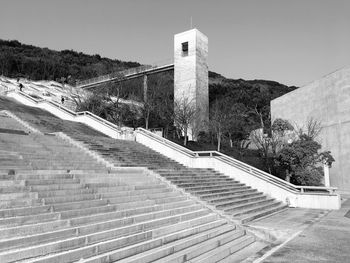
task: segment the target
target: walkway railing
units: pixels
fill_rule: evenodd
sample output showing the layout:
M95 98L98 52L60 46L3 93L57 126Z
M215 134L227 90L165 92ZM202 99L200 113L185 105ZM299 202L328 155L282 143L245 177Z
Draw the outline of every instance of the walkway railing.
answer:
M103 82L104 82L115 79L122 79L131 75L139 74L140 73L154 69L164 66L170 65L173 64L173 60L167 59L169 60L165 60L153 63L152 65L141 65L141 66L128 69L122 71L118 71L114 72L108 74L85 80L79 81L76 83L76 87L83 87L88 85L97 84Z
M247 164L237 160L231 157L217 151L192 151L175 143L168 140L150 132L142 128L138 128L137 131L142 133L142 134L155 140L169 147L190 157L196 158L207 157L211 157L216 158L232 166L244 171L261 179L265 181L273 184L293 192L297 192L302 193L308 192L321 193L319 192L329 193L333 194L337 189L336 187L309 186L303 186L295 185L281 179Z

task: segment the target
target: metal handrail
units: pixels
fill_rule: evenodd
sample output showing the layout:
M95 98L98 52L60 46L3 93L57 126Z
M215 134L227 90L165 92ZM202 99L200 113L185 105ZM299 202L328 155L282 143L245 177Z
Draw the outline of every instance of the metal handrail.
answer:
M238 168L260 178L261 179L282 187L287 190L299 193L304 193L308 190L321 190L326 191L330 193L334 193L337 189L336 187L310 186L301 186L290 183L247 164L233 158L217 151L192 151L184 147L177 144L157 135L150 132L142 128L136 129L141 132L147 136L152 138L176 150L184 153L189 156L196 158L207 157L207 156L211 157L216 158L228 164Z
M170 147L187 155L193 157L195 157L195 153L192 151L184 147L182 147L177 144L166 139L151 132L143 128L137 128L136 132L137 131L145 134L149 137L151 137L156 140L163 143L163 144L167 144Z

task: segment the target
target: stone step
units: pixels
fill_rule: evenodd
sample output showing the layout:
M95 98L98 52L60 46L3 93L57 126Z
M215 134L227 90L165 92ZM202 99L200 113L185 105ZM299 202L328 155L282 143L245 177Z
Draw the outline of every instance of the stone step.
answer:
M38 197L38 193L30 192L26 191L22 191L22 192L2 193L2 195L0 192L0 200L3 201L7 201L17 199L21 199L23 198L28 199L26 198L33 199L37 199Z
M51 206L52 211L58 212L62 211L73 210L81 208L88 208L92 207L108 205L108 200L104 199L100 200L91 200L81 201L62 203L52 204L48 205Z
M40 233L53 231L71 226L71 220L65 219L60 220L35 224L31 225L24 225L15 227L11 227L4 229L0 229L0 239L15 237L16 236L21 236L34 234L40 232ZM127 219L129 220L123 219L113 220L109 222L105 222L98 224L97 223L89 226L84 227L80 227L79 231L85 231L91 233L88 231L93 231L93 229L101 228L102 227L121 224L125 221L126 222L133 222L136 220L137 216L133 219ZM208 210L203 209L200 213L204 213ZM152 216L151 214L147 216ZM82 220L84 219L79 219Z
M132 205L132 209L126 206L122 207L123 204L119 205L110 205L100 206L83 209L70 210L66 211L58 212L51 212L48 207L47 210L39 211L37 213L12 217L5 217L0 219L0 227L7 227L32 224L53 220L60 219L69 219L86 216L97 216L108 213L113 212L120 211L120 213L125 213L125 216L130 215L139 211L158 211L164 209L169 209L181 207L186 206L190 206L194 204L192 201L185 201L174 203L167 203L163 205L153 205L153 203L149 201L143 201L145 202L133 203Z
M223 180L225 181L217 180L219 181L214 181L198 182L192 183L194 182L180 182L182 183L172 182L172 183L176 184L176 185L185 189L192 187L205 187L214 185L218 185L220 184L224 186L228 184L230 184L234 182L232 179L232 181L228 180L229 181Z
M234 186L236 187L225 188L213 190L208 190L204 191L192 192L197 196L199 196L204 199L210 198L221 197L227 196L238 192L242 192L244 190L248 190L252 189L251 187L247 186Z
M219 209L225 209L230 206L232 205L236 205L238 201L239 202L244 202L248 199L253 198L263 199L267 197L266 196L259 192L257 192L256 190L247 193L243 193L229 197L220 198L211 200L208 201L213 204Z
M212 195L214 196L209 195L207 198L203 196L199 195L200 198L209 202L218 204L219 203L237 199L237 197L241 197L241 198L247 195L255 194L257 193L261 194L255 189L247 188L249 189L242 189L238 188L240 189L233 190L228 193L230 194L224 195L226 194L220 195Z
M191 263L210 262L218 262L226 258L240 250L248 246L253 243L255 240L254 236L249 235L245 235L240 237L217 248L207 252L193 259L191 259ZM231 263L233 262L232 260Z
M197 244L206 240L214 238L230 231L234 231L234 227L227 225L222 225L222 220L217 224L213 224L211 223L189 228L184 230L162 236L156 236L155 238L142 241L132 245L117 249L113 247L110 251L107 251L96 256L95 253L84 253L79 262L93 262L97 263L108 262L118 262L122 263L127 262L150 262L160 257L162 257L170 253L187 247L193 244ZM57 262L67 262L62 256ZM47 258L44 261L38 261L41 262L50 262L47 259L51 260L55 257ZM83 254L81 250L76 252L77 256ZM141 259L135 258L137 256L143 257Z
M224 177L228 177L218 172L202 171L189 171L184 169L179 171L178 170L174 170L160 171L156 170L157 173L165 177L188 177L190 178L195 177L193 178L200 177L210 177L215 176L220 177L218 176Z
M112 197L106 198L110 204L125 203L138 201L149 200L155 200L157 204L158 203L167 202L167 200L173 200L171 199L178 200L182 200L187 198L184 196L180 196L178 193L174 192L167 192L165 193L153 193L155 194L150 193L132 196Z
M29 186L31 191L36 192L50 191L65 190L80 189L84 189L89 188L88 185L77 183L71 184L68 183L64 184L45 184L31 185Z
M45 205L37 205L35 206L26 207L12 208L4 209L0 209L0 218L7 218L19 216L24 216L28 215L37 214L46 213L51 211L52 207L48 205L44 206Z
M98 215L98 214L111 212L136 209L137 211L141 209L148 210L155 210L155 211L163 209L168 209L191 205L195 204L191 200L187 200L176 202L170 202L162 204L155 204L155 201L149 200L145 200L141 202L134 202L117 204L104 206L94 207L89 208L85 209L80 209L65 211L60 212L62 219L66 219L80 217L88 215Z
M106 168L102 170L90 169L74 169L70 170L64 169L58 169L52 170L48 169L28 170L22 170L18 172L15 173L19 175L32 174L67 174L67 173L76 175L80 174L99 173L103 173L101 172L108 173L108 169ZM0 172L1 174L1 169Z
M238 181L234 181L229 183L213 184L205 186L198 186L182 187L185 189L189 192L205 191L221 189L228 187L242 186L246 186L243 184L238 182Z
M60 219L60 213L56 212L48 212L46 213L36 214L32 215L20 216L14 217L0 218L0 228L11 227L13 227L23 225L33 224L37 223L42 222L52 221Z
M42 203L46 205L63 203L76 202L81 201L100 200L102 199L102 196L100 194L90 193L85 193L87 194L70 195L62 196L46 197L41 199Z
M232 190L243 189L248 189L251 187L244 185L246 184L235 184L231 185L217 187L213 187L209 189L199 190L198 189L193 191L194 190L190 190L186 189L186 191L199 196L200 195L218 194L227 192Z
M69 262L83 258L90 255L91 257L91 250L96 251L97 248L98 253L102 253L110 251L112 249L117 249L147 240L152 242L153 232L153 228L156 227L168 225L168 229L164 232L168 232L172 230L172 225L181 222L205 215L198 212L192 212L150 221L145 221L143 226L139 226L140 232L133 233L130 229L126 229L125 235L121 229L113 231L97 233L85 231L84 227L80 228L79 234L83 236L74 237L70 239L62 240L37 246L21 249L19 254L17 250L0 253L0 262L8 262L46 255L56 253L47 257L36 260L38 262ZM116 228L124 225L115 225ZM55 259L55 261L52 260L52 255ZM127 234L131 232L131 236ZM114 228L110 227L111 231ZM107 237L109 233L111 236Z
M29 196L28 198L24 197L23 198L19 198L10 200L1 200L0 203L0 209L6 209L20 207L28 207L41 204L41 200L35 198L31 198Z
M279 202L276 201L255 207L240 210L237 212L231 213L232 217L240 219L242 223L247 222L246 220L251 220L267 215L285 207L286 206L282 204Z
M0 180L0 186L1 188L10 187L26 186L26 181L24 180Z
M158 188L154 189L139 190L125 191L114 192L100 193L88 193L84 194L80 193L75 195L71 194L71 195L48 197L42 198L41 200L43 204L52 204L65 203L90 200L107 199L111 203L115 203L115 199L118 198L118 202L122 202L124 199L126 203L127 202L139 200L143 199L143 200L147 199L168 197L177 196L171 189L167 188Z
M29 180L25 180L25 185L28 186L48 185L52 185L57 184L61 185L68 184L78 184L80 183L80 179L33 179Z
M170 180L175 184L191 183L196 184L208 183L225 182L232 182L233 180L232 178L226 177L222 177L224 178L218 177L220 178L201 178L195 179L197 178L192 178L187 180L186 178L174 180Z
M61 247L65 249L74 248L81 238L85 238L85 245L115 238L116 237L135 233L145 231L145 229L154 229L159 226L153 221L157 221L161 226L163 224L168 225L168 221L172 223L175 217L186 216L191 219L193 215L201 215L204 213L200 213L200 206L196 206L184 207L173 210L168 210L153 212L146 214L136 214L127 218L123 218L120 213L117 217L106 218L99 221L75 221L70 224L69 228L56 230L57 231L43 232L28 236L24 236L0 241L0 251L8 251L10 249L41 244L38 247L39 252L44 250L48 253L57 252L57 248ZM51 244L47 242L55 241L54 247L55 251L48 251ZM30 250L33 254L33 247L31 247L26 250ZM90 223L90 225L85 224Z
M142 255L137 255L133 257L122 260L121 263L127 262L134 263L139 262L137 263L145 262L143 263L154 262L191 262L191 259L213 249L230 241L240 237L246 233L242 230L236 230L234 226L229 225L225 225L218 228L211 230L203 232L207 234L204 237L202 233L191 236L187 238L164 245L160 248L151 250L147 252Z
M131 190L115 192L110 191L108 192L97 191L99 192L102 198L106 198L123 197L138 195L143 195L159 193L167 193L172 192L174 191L170 188L164 188L145 189Z
M222 180L224 179L228 179L233 180L229 178L229 177L217 175L212 175L204 176L200 175L196 176L189 176L175 175L177 176L169 175L168 176L160 175L163 177L167 179L167 180L174 181L204 181L211 180L215 181L218 179Z
M269 207L254 213L250 213L246 215L243 215L237 216L234 218L239 220L241 224L244 224L251 221L264 217L271 215L275 213L280 212L288 208L288 206L284 204L280 204L275 206Z
M240 200L234 204L232 204L228 207L226 206L224 210L226 213L235 214L241 211L257 207L261 208L263 205L268 204L272 204L274 201L274 199L263 196L265 198L252 198L244 199Z
M38 180L45 179L43 180L52 179L73 179L74 175L70 174L10 174L12 175L6 174L0 174L0 180Z
M168 187L164 184L145 184L147 185L142 185L136 186L138 185L132 186L112 186L98 187L94 188L93 186L89 187L98 193L102 193L115 192L123 191L142 190L147 190L147 189L151 190L156 189L161 189L166 188Z
M75 189L57 190L52 190L42 191L38 192L38 197L41 198L56 197L63 196L67 196L85 194L92 194L98 192L94 189L81 189L77 188L79 189Z

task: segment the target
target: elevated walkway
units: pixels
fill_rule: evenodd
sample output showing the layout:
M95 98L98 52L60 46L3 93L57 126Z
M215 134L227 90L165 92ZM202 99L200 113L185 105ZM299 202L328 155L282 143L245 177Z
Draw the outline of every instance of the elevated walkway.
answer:
M174 64L168 62L167 64L159 65L147 65L129 69L122 71L112 73L94 78L89 79L81 81L79 81L76 85L77 88L87 89L95 87L103 84L109 82L118 82L132 79L140 77L140 76L154 74L166 71L173 70L174 68Z

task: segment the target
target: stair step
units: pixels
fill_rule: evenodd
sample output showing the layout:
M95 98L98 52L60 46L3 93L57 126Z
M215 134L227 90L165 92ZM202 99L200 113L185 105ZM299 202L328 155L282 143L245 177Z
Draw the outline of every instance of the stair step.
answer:
M181 250L177 251L176 246L174 247L175 253L174 252L168 256L159 259L152 262L156 263L165 262L169 263L182 262L192 262L192 260L201 255L208 252L236 239L241 237L245 235L244 230L235 230L231 225L231 228L228 226L224 231L209 238L203 240L199 243L194 243L192 242L185 247L183 245ZM149 260L145 262L150 262Z
M39 244L37 254L44 250L48 253L49 248L45 248L53 245L47 242L54 241L53 249L57 251L51 251L52 252L57 252L58 247L63 247L67 250L70 243L75 249L75 243L85 237L85 245L115 238L115 237L145 231L145 229L153 229L163 224L167 225L167 222L173 223L176 217L186 216L192 220L194 215L204 215L198 206L194 207L188 207L178 208L172 211L168 210L153 212L146 214L136 214L129 218L116 217L112 220L108 218L101 222L98 221L92 222L88 225L78 226L83 222L77 221L73 222L69 227L52 231L48 231L27 236L23 236L0 241L1 249L0 250L6 250L15 248ZM31 253L35 253L32 246L26 250ZM35 257L39 255L31 255ZM103 228L100 226L106 226Z
M212 250L197 257L193 259L191 259L191 263L210 262L217 262L228 257L238 251L253 243L256 239L254 237L249 235L245 235L223 245L214 250Z
M214 228L210 225L205 225L191 228L178 232L169 234L165 236L162 236L133 245L101 254L90 258L82 259L81 262L112 262L117 261L121 263L142 262L144 263L153 261L158 258L163 257L173 252L189 246L192 244L197 244L206 240L211 239L228 232L234 230L234 227L227 225L219 226ZM141 258L136 258L138 256Z
M271 206L269 207L265 207L264 209L254 213L244 214L237 216L233 216L237 219L243 224L248 223L246 222L252 221L259 218L274 214L275 213L279 211L282 211L288 208L288 206L284 204L277 203L278 205Z
M251 188L246 186L247 187L243 187L231 188L221 192L207 193L195 193L195 195L199 196L203 199L207 199L224 197L237 194L239 193L243 193L249 190L255 190Z
M17 250L0 253L0 262L8 262L28 258L42 256L49 254L55 253L57 254L50 255L40 259L35 259L36 262L69 262L83 258L87 256L92 256L96 253L90 254L94 251L98 250L98 253L102 253L117 249L147 240L152 241L153 232L151 228L168 225L170 229L165 232L167 232L172 229L173 224L195 218L201 214L197 213L192 213L187 214L158 219L159 220L146 221L139 229L144 231L137 233L131 233L131 235L117 236L114 238L104 240L106 232L102 233L91 234L83 230L78 233L84 236L76 237L72 239L68 239L45 244L34 247L30 247L26 249L22 249L20 254ZM66 251L61 251L67 248L71 249ZM56 261L51 261L53 256ZM130 229L128 229L126 233L130 233ZM123 233L120 229L117 233ZM110 231L113 237L113 231ZM102 238L100 241L98 237Z
M274 202L275 200L271 198L267 198L265 195L264 198L259 198L261 199L255 198L253 198L247 199L242 202L236 203L236 205L233 205L224 209L225 212L228 213L233 213L235 214L239 212L240 211L256 207L260 207L266 204L270 204Z
M209 202L215 205L218 209L222 209L231 204L231 202L234 203L237 201L248 198L253 197L251 198L258 197L265 198L265 197L262 193L258 192L256 190L254 191L246 192L242 192L234 194L230 196L222 197L209 200L206 200Z

